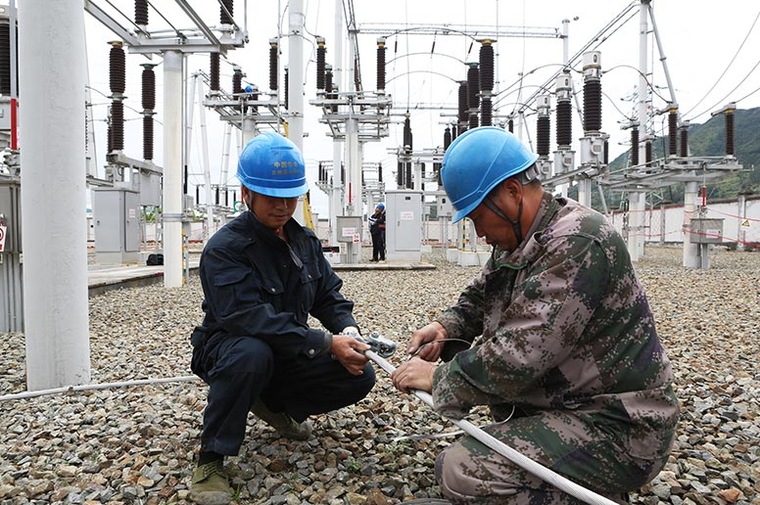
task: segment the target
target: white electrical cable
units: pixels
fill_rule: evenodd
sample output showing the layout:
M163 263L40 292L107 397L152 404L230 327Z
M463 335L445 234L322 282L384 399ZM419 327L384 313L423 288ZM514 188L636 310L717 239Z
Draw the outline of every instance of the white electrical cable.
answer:
M89 384L74 386L70 386L50 389L31 391L25 391L25 392L0 396L0 402L21 399L25 399L48 395L76 392L94 390L108 389L120 387L157 384L173 382L186 382L199 380L198 376L184 376L167 378L147 379L119 382L96 384Z
M562 476L527 457L466 420L447 419L466 433L501 455L550 484L580 500L591 505L617 505L616 502L594 492ZM390 375L395 369L389 362L372 351L368 350L364 354ZM418 390L412 390L417 397L429 406L433 408L433 399L429 393Z

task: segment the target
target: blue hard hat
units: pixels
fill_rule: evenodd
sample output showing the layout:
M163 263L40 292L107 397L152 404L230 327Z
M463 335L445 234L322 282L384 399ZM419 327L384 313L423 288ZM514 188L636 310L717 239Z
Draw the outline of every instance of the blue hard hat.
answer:
M385 204L383 203L379 203L375 206L378 208L380 208L381 211L385 210Z
M308 184L305 173L305 165L303 157L297 146L290 140L275 132L266 132L257 136L247 143L240 156L238 162L237 177L245 187L257 193L278 198L289 198L301 196L308 191Z
M456 211L452 222L458 222L472 212L499 183L528 169L537 161L538 155L532 152L512 133L496 127L479 127L465 132L454 140L448 148L443 160L441 172L442 183L449 198Z

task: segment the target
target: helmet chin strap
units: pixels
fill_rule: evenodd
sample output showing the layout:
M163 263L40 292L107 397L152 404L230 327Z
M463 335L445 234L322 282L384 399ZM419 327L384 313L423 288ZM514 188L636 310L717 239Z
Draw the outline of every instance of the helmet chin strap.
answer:
M518 214L516 220L511 220L496 204L490 197L486 197L483 202L486 206L498 216L512 225L514 233L516 237L518 246L523 240L523 238L520 221L523 213L523 199L520 200Z

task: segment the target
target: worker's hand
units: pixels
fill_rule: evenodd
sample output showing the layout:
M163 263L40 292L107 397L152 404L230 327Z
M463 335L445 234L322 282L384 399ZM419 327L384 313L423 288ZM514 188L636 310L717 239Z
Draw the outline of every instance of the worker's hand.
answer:
M362 352L370 349L370 346L357 340L353 337L342 335L334 335L332 341L331 352L342 365L353 375L363 375L368 359Z
M414 389L431 392L433 384L433 376L436 366L433 364L417 357L414 357L397 368L391 375L392 383L396 388L405 393L409 393L409 389Z
M413 332L408 348L408 353L412 355L424 344L445 339L448 335L446 330L439 322L435 321ZM444 344L442 343L425 345L420 352L416 355L426 361L434 362L438 360Z

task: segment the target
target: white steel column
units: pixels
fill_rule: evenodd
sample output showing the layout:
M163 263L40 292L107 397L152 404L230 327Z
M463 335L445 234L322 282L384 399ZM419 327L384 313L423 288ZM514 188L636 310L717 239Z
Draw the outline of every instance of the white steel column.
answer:
M27 383L28 391L90 383L90 369L86 233L85 134L85 96L86 68L84 14L81 0L64 0L53 2L42 0L23 0L19 6L19 36L21 156L21 206L22 210L24 265L23 269Z
M304 75L303 38L305 23L304 0L289 0L289 29L288 44L289 54L288 67L290 74L288 87L289 99L288 109L289 113L289 137L303 153L304 109Z
M692 218L696 216L696 203L698 192L698 182L688 182L685 184L684 203L683 236L683 266L696 268L700 268L699 248L699 244L693 244L691 240L691 233L689 232Z
M645 229L645 193L639 192L634 192L629 194L629 226L628 249L631 260L635 262L639 260L643 253L643 248Z
M210 165L208 149L208 139L207 134L204 102L203 83L199 82L197 87L199 110L199 125L201 137L201 151L202 155L206 205L208 235L204 239L204 244L216 231L214 215L214 198L211 181Z
M639 124L642 138L648 138L648 112L649 96L647 79L649 62L648 53L648 39L649 27L648 22L649 2L642 2L640 7L639 62L638 107ZM634 233L628 249L633 261L637 261L643 254L645 238L644 217L646 194L645 192L632 193L631 203L632 217L634 221ZM646 160L646 142L641 142L639 146L639 160Z
M330 197L330 214L331 244L338 245L337 215L343 215L344 211L343 196L343 186L341 178L342 151L343 147L340 140L336 138L333 142L333 182ZM334 86L339 90L343 89L342 77L343 61L343 42L344 38L343 27L343 4L342 0L336 0L335 5L335 41L334 52L335 56L334 63Z
M591 208L591 193L592 183L591 179L584 175L581 175L578 179L577 183L578 187L578 202L587 207Z
M163 55L164 80L163 87L163 102L164 106L163 119L164 163L163 211L164 233L164 287L179 287L183 285L182 220L183 207L182 202L182 124L183 86L182 73L183 59L178 51L165 51Z
M346 169L346 177L347 191L349 195L348 215L355 216L362 216L363 212L362 205L362 161L359 137L359 122L357 116L359 106L354 103L349 106L346 124L346 148L347 152ZM359 96L356 87L355 66L355 46L353 40L349 36L348 45L348 59L346 71L347 85L351 96L355 99Z

